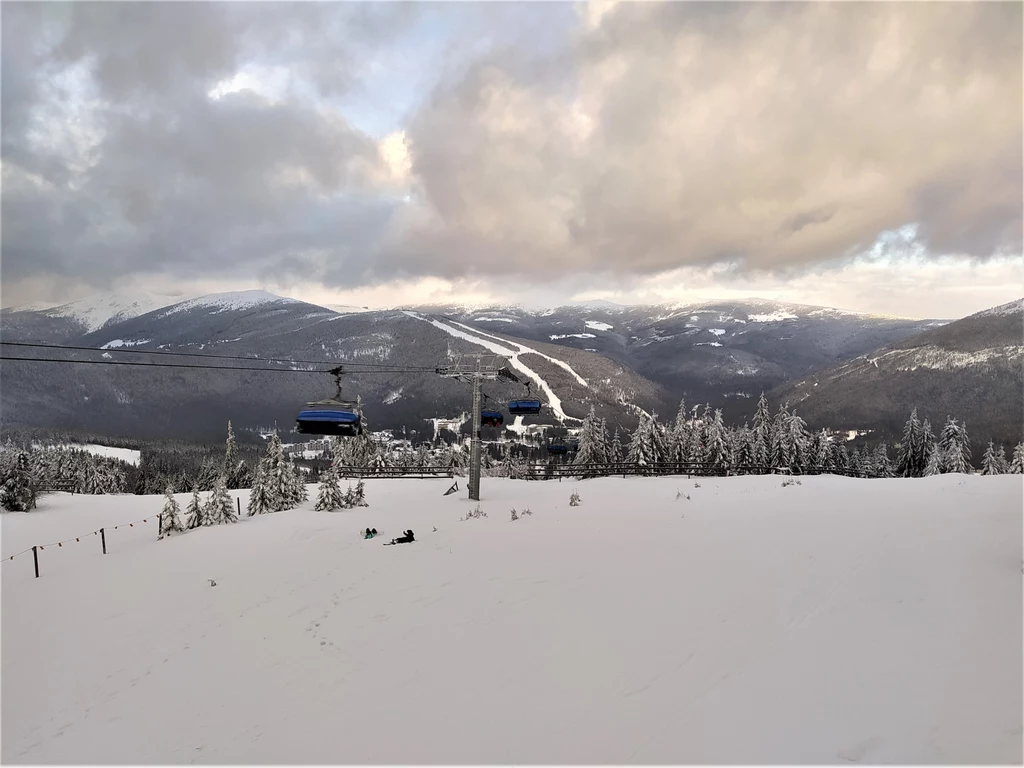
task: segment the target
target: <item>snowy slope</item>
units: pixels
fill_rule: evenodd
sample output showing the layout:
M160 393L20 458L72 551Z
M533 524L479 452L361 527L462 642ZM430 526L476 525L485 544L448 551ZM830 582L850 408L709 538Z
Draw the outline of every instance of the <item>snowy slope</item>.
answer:
M545 394L548 406L560 422L568 420L579 421L564 412L559 398L545 380L534 370L520 360L519 355L525 352L540 354L531 349L507 341L459 323L446 323L433 318L426 318L417 313L406 311L407 315L424 321L456 337L475 343L494 353L508 356L510 364L538 385ZM522 429L522 417L517 417L513 426ZM586 386L586 382L572 371L575 376ZM542 354L541 356L553 361L554 359ZM564 367L568 368L567 364L561 363Z
M89 333L106 325L130 319L181 301L181 296L177 297L155 294L134 292L125 294L115 293L94 296L47 309L44 314L54 317L66 317L78 321L84 325Z
M94 444L63 443L51 445L34 445L34 447L50 449L63 448L85 451L93 455L117 459L133 465L138 466L141 459L141 452L135 449L123 448Z
M299 303L297 300L280 296L261 290L245 290L247 291L228 292L209 294L176 304L168 309L164 314L165 316L198 308L205 308L215 313L248 309L267 304L280 302L292 304Z
M742 477L693 483L680 478L599 479L572 484L483 479L485 519L458 521L470 507L463 495L441 496L450 481L368 480L369 508L332 514L301 508L155 542L155 521L114 531L112 526L159 512L162 497L45 497L38 512L0 517L4 554L107 527L108 556L95 536L40 552L42 578L33 580L31 555L3 561L3 761L24 763L181 764L670 764L1021 763L1021 487L1020 478L945 476L916 480L857 480L820 476L783 489L779 477ZM356 531L371 524L391 536L411 526L419 541L394 548L358 538ZM530 506L534 515L510 523L510 507ZM574 486L583 498L577 509L566 504Z

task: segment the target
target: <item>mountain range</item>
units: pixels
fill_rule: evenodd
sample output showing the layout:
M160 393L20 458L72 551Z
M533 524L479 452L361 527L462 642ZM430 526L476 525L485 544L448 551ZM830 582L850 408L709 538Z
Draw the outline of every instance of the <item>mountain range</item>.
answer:
M133 355L128 350L315 361L290 366L325 370L336 362L349 363L352 373L344 378L346 396L360 395L370 427L404 429L417 439L432 437L438 420L453 420L468 431L469 385L434 374L451 353L496 350L513 357L512 367L546 403L545 411L517 426L522 430L531 424L573 428L592 405L615 426L632 430L640 412L658 412L663 419L673 417L680 398L723 408L728 420L748 418L761 391L767 391L776 405L789 401L811 425L894 433L911 408L927 399L940 411L943 392L962 404L965 392L974 393L978 409L952 408L949 413L971 419L975 430L1011 438L1020 432L1020 303L956 321L886 317L761 299L627 307L598 301L533 311L516 306L414 306L399 310L368 310L362 307L324 307L260 291L242 291L174 300L169 297L114 295L53 307L10 308L0 312L3 341L104 348L109 361L162 362L152 355ZM3 426L59 428L129 436L219 439L229 417L240 430L291 425L299 405L333 393L333 378L305 372L251 372L4 361ZM95 353L6 346L3 355L95 359ZM497 380L484 386L490 406L525 393L523 387ZM1000 416L1015 395L1017 421ZM213 362L196 357L171 360L209 366Z

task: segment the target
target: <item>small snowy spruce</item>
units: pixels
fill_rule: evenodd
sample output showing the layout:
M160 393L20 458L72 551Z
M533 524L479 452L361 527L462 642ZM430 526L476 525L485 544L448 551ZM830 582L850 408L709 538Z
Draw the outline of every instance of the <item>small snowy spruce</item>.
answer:
M344 496L339 486L339 482L337 468L332 465L321 476L317 500L314 507L315 511L331 511L346 507Z
M205 508L200 499L198 486L193 489L193 495L186 509L186 528L191 529L200 527L206 524Z
M162 538L167 535L184 531L185 529L180 518L180 507L173 494L173 487L168 486L165 492L166 501L159 519L160 524L159 537Z

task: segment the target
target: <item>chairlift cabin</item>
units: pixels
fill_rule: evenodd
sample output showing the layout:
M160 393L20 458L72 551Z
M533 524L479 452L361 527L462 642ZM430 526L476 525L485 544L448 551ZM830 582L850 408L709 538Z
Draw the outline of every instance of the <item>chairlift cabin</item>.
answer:
M508 403L508 409L510 414L514 416L525 415L531 415L540 413L541 408L541 404L540 400L525 399L521 400L513 400Z
M499 427L502 426L504 421L503 416L500 412L492 410L481 410L481 426Z
M341 400L341 380L342 370L340 366L330 371L335 377L337 389L336 397L307 403L305 408L296 416L297 431L302 434L333 436L354 436L362 434L361 418L356 410L356 402Z

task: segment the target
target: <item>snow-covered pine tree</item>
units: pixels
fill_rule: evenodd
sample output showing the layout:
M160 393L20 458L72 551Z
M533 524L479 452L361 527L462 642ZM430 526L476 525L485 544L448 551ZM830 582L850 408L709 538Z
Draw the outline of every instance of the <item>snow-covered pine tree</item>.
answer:
M597 432L598 425L593 405L584 420L578 438L578 449L572 463L577 466L594 464L600 462L597 441L598 437ZM593 477L593 469L580 469L580 477Z
M619 428L616 427L609 451L609 463L621 463L624 459L623 450Z
M689 413L686 408L685 399L681 399L675 420L672 426L669 444L670 460L677 463L684 463L688 462L689 434Z
M377 444L373 455L370 462L370 469L375 472L386 469L392 465L391 457L386 447L382 444Z
M763 391L759 399L753 421L754 437L754 449L755 463L760 466L765 467L769 466L771 447L772 421L768 403Z
M230 420L227 421L227 436L225 448L225 457L223 465L222 474L226 479L229 488L234 489L238 487L236 480L236 473L238 466L237 447L232 425Z
M598 459L601 463L607 463L610 448L608 431L606 419L602 417L597 423L595 437Z
M432 462L431 461L429 447L427 443L421 443L417 448L414 455L414 465L420 468L430 466Z
M7 476L3 480L0 490L0 505L4 510L26 512L34 507L37 492L34 481L32 464L29 454L23 451L18 451L6 471Z
M1005 453L1005 449L1001 444L997 450L996 462L1001 469L1001 474L1007 474L1010 470L1010 465Z
M308 500L308 487L307 489L305 474L300 467L296 465L292 461L292 474L293 478L292 491L292 496L295 506Z
M928 448L923 427L919 421L916 408L914 408L904 427L902 441L900 445L897 461L896 470L897 475L903 477L922 477L928 460Z
M498 474L503 477L510 478L519 478L519 466L515 456L512 450L512 443L505 444L503 456L498 469Z
M831 461L833 466L833 470L841 473L850 470L850 457L845 445L837 441L831 442Z
M814 460L814 464L818 471L830 473L835 470L835 462L831 445L831 439L826 429L823 428L817 435L818 439Z
M626 462L642 468L647 467L653 462L653 451L650 419L646 414L642 414L638 425L632 436L626 458Z
M998 452L994 444L994 441L990 440L983 457L981 474L986 476L1004 474L1007 468L1005 465L1005 452L1001 460Z
M1013 474L1024 474L1024 442L1019 442L1015 447L1009 467L1009 472Z
M337 468L332 465L321 476L317 500L314 507L315 511L331 511L344 507L344 497L340 488Z
M649 422L650 428L650 440L652 451L652 461L656 463L667 461L666 429L664 425L659 422L657 412L652 412Z
M779 410L772 424L769 447L769 465L771 469L789 468L793 462L794 458L789 437L789 425L790 415L787 408L784 404Z
M183 532L185 529L180 518L180 507L177 501L174 497L174 490L172 486L168 486L165 492L166 501L159 520L160 524L160 529L157 536L162 537L172 533Z
M751 466L755 464L754 453L754 439L753 432L745 422L742 428L735 431L733 438L733 454L734 468L737 472L746 473L751 473Z
M941 447L937 443L929 453L929 456L922 476L930 476L942 474L945 461Z
M361 478L357 483L350 498L350 502L353 507L369 507L365 497L365 487L364 482Z
M896 476L889 455L887 446L883 441L876 447L873 458L873 463L876 477L889 478Z
M198 485L193 490L193 495L186 509L186 520L185 524L188 529L192 529L200 527L207 524L205 507L200 499Z
M275 431L268 442L267 453L263 461L263 477L268 505L271 511L279 511L292 508L299 503L301 494L297 485L292 462L286 457L279 437Z
M922 438L924 446L924 463L926 468L933 454L935 454L940 467L942 463L942 457L938 450L937 440L934 434L929 420L925 419L922 424Z
M687 448L687 459L689 463L704 466L707 460L706 449L709 428L708 419L709 410L706 405L703 413L698 413L700 406L694 406L694 416L689 431L689 444Z
M225 479L221 477L216 480L204 510L204 525L216 525L237 522L237 517L235 511L235 505L228 491Z
M717 409L707 427L707 434L705 448L706 465L714 473L726 473L729 468L729 455L726 443L726 436L721 409Z
M953 473L968 473L972 472L970 443L965 424L959 424L955 418L948 417L947 422L940 436L939 445L942 452L943 465L941 471Z
M789 466L793 472L802 472L811 464L810 445L810 438L804 421L794 410L789 416L786 424L787 430L786 440L791 458Z
M247 505L247 513L249 517L274 511L270 503L269 493L266 480L268 460L264 458L258 462Z

